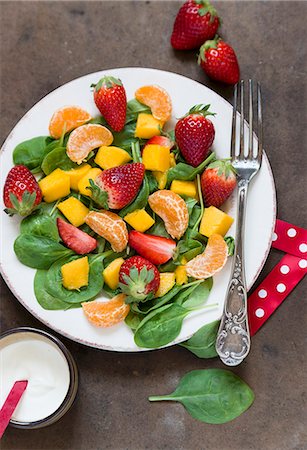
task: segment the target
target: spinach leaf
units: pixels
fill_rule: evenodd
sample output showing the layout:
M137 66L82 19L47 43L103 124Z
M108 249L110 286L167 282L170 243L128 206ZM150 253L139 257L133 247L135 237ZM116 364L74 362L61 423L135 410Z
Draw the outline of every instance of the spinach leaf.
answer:
M200 165L196 167L196 168L192 166L185 163L179 163L174 167L169 169L167 175L167 181L168 185L174 180L180 180L191 181L195 179L197 174L201 174L204 170L207 165L215 158L215 154L211 153Z
M58 242L60 240L59 238L58 229L56 224L55 219L50 216L45 214L41 214L38 210L33 213L29 216L23 219L20 225L20 229L21 233L25 234L29 234L39 236L45 236Z
M227 370L221 369L208 369L206 370L195 370L188 373L182 378L176 389L172 394L161 396L153 396L149 397L149 401L155 401L168 400L181 402L192 417L203 422L214 424L220 424L228 422L239 416L250 407L254 400L254 394L250 387L242 380L238 376Z
M101 116L96 116L98 117L93 118L88 122L86 123L93 124L97 124L105 126L107 126L107 123L105 119Z
M151 313L142 320L135 333L134 338L135 343L140 347L147 348L158 348L172 342L180 333L184 317L190 312L190 311L175 303L173 304L164 305Z
M139 141L139 139L135 137L135 134L136 122L132 122L124 126L123 131L117 132L112 131L112 132L114 139L112 145L115 146L119 147L125 150L131 155L131 147L132 143L135 143Z
M132 331L135 331L139 325L142 319L142 318L139 314L135 313L132 311L130 311L126 317L125 320L126 325L130 327Z
M41 164L45 156L48 152L48 144L54 140L48 136L39 136L22 142L16 146L13 152L13 161L15 165L20 164L24 165L34 172L39 172Z
M174 300L174 302L182 306L183 306L184 303L186 299L188 299L193 293L196 289L202 282L201 280L197 281L194 281L190 283L187 285L183 285L184 289L181 290L176 296Z
M38 269L48 269L53 263L59 259L73 254L73 252L51 238L44 236L39 236L28 234L21 234L16 239L14 243L14 250L17 257L21 263L27 266Z
M190 339L183 343L179 345L187 349L200 358L212 358L218 356L215 347L216 339L220 321L214 321L200 328Z
M128 124L132 122L136 122L139 113L146 113L151 114L151 109L147 106L141 103L137 100L135 99L131 99L133 100L128 101L127 105L126 124Z
M141 314L145 315L157 309L166 304L171 300L180 292L183 287L178 285L175 285L172 289L163 296L159 298L155 299L149 300L143 303L135 303L131 304L131 307L132 311Z
M224 239L228 247L228 256L232 256L234 255L235 247L235 241L233 237L232 236L228 236L224 238Z
M170 238L170 236L167 232L163 221L159 216L155 216L155 224L146 232L149 234L163 237Z
M146 171L146 177L148 181L149 186L149 190L150 194L158 190L158 185L157 181L153 175L151 171Z
M56 169L59 168L63 170L68 170L79 167L77 164L70 160L66 153L66 147L57 147L50 151L44 158L41 167L46 176Z
M80 307L80 304L75 304L71 305L63 301L59 300L52 296L46 291L45 286L47 271L45 270L37 270L34 280L34 290L36 298L38 302L44 309L49 310L65 310L69 309L73 307Z
M199 285L196 285L196 287L188 297L179 303L181 305L186 308L190 310L196 308L197 308L204 304L208 298L209 295L212 288L213 282L212 278L208 278L200 283Z
M79 290L67 290L62 284L61 266L80 257L78 256L74 256L56 261L50 268L47 273L47 275L45 287L49 294L59 299L68 303L80 303L91 299L97 295L102 290L103 284L103 279L102 275L103 267L103 260L107 252L105 254L88 256L89 260L89 275L88 286L84 287Z
M132 203L131 203L124 208L118 213L120 217L125 217L127 214L132 212L138 209L140 209L144 208L147 204L148 199L149 195L149 187L147 178L145 175L142 186L138 194Z

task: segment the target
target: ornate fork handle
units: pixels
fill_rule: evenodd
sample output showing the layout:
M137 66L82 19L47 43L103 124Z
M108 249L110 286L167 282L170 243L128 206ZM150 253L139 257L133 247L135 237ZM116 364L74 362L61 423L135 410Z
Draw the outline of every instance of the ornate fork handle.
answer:
M231 278L229 283L225 302L224 311L219 330L216 343L216 349L221 359L226 365L233 366L239 365L247 355L250 349L250 339L247 315L247 293L245 277L243 247L244 223L247 192L249 181L245 179L241 179L238 183L238 218L236 234L236 247L235 251Z

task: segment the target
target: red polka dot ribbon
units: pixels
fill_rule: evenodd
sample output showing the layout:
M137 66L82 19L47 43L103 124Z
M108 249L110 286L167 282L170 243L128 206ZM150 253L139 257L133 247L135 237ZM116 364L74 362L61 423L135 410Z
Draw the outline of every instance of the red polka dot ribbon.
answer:
M305 275L307 271L307 230L295 226L281 220L277 220L273 236L272 247L283 251L287 253L264 280L261 284L248 298L248 313L250 330L251 336L255 334Z

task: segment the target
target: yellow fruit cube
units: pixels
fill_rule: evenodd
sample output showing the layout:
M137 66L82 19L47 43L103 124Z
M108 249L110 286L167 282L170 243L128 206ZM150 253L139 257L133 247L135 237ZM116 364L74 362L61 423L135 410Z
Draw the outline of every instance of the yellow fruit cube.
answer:
M153 171L152 173L158 184L158 189L164 189L167 183L167 171L165 172Z
M198 200L198 195L196 183L195 181L189 181L173 180L171 184L170 190L178 194L179 195L193 198L197 200Z
M77 290L84 286L88 286L89 268L88 258L87 256L79 258L72 261L63 265L61 268L62 279L62 283L65 288L69 290Z
M58 208L69 221L72 224L77 227L85 223L85 218L89 212L89 209L80 201L74 197L69 197L68 199L62 202L57 205Z
M70 177L62 169L56 169L43 179L39 181L39 185L43 195L44 199L47 203L52 202L66 196L70 193Z
M170 167L175 167L176 165L176 161L174 153L170 153Z
M95 158L95 162L103 169L107 169L119 166L128 163L132 159L128 152L120 148L113 146L101 146L98 151Z
M92 168L82 177L78 183L78 189L81 194L91 197L91 190L86 188L91 186L89 180L91 179L94 181L99 174L102 173L102 170L98 168Z
M182 285L187 283L188 281L188 279L185 266L183 265L181 265L177 267L175 271L176 283L178 285Z
M218 234L224 236L232 224L234 219L225 213L214 206L209 206L211 207L205 209L201 222L199 231L203 236L209 237L213 234Z
M172 289L175 284L175 273L171 272L167 272L163 273L160 273L160 284L158 289L155 295L155 298L161 297L163 296Z
M163 122L160 121L154 118L151 114L141 113L138 116L137 120L135 133L135 137L146 139L150 139L154 136L162 134L161 133L161 129L163 126Z
M124 220L136 230L140 232L143 232L149 229L155 222L155 220L143 209L139 209L141 210L136 210L131 213L127 214L124 218Z
M113 290L117 288L119 283L119 275L120 269L124 261L124 259L122 258L118 258L114 260L104 269L103 273L103 277L106 284Z
M146 170L165 172L170 168L170 148L154 144L150 144L145 146L142 156L142 161L145 166Z
M66 171L64 172L70 176L70 188L76 191L78 190L78 183L82 177L86 175L86 174L91 168L92 167L88 164L84 164L79 167L75 169L72 169L68 171Z

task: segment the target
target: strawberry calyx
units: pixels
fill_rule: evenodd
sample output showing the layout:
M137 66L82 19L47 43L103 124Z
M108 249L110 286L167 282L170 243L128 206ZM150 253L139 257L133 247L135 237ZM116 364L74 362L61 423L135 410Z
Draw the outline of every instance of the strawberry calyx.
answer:
M200 48L198 58L198 63L200 66L201 62L202 61L206 62L206 55L205 57L206 51L207 51L211 49L217 49L218 44L221 39L217 34L212 40L207 40Z
M201 17L209 13L211 17L210 18L210 22L211 24L216 16L218 19L218 15L216 10L211 4L208 0L194 0L194 4L195 3L200 6L201 6L198 11L198 13Z
M25 190L22 195L22 196L19 200L16 195L11 192L10 192L9 196L12 207L5 208L4 210L9 216L13 216L14 214L18 214L22 216L26 216L30 214L36 207L35 204L37 196L37 192L32 192L32 193L26 190Z
M211 115L215 116L216 114L209 111L209 109L211 105L210 104L206 105L202 104L198 104L198 105L193 106L189 111L184 117L189 117L187 116L195 114L197 115L201 115L205 117Z
M91 192L91 197L94 202L100 207L107 210L109 209L108 202L108 193L100 188L91 178L89 181L90 185L85 189L89 189Z
M122 276L124 283L119 283L119 287L121 288L122 292L128 296L125 301L128 303L136 303L149 300L153 298L154 294L153 292L148 292L148 286L154 279L155 275L153 269L149 269L144 266L139 272L136 266L132 266L129 271L129 275L123 274Z
M217 160L213 162L207 166L207 169L217 169L217 175L221 177L221 176L225 176L226 179L234 175L236 175L236 172L232 165L230 161L230 159L224 159L222 160Z
M122 86L122 83L120 79L110 76L104 76L99 80L97 84L91 84L91 86L96 92L103 88L103 87L108 89L113 87L115 85Z

